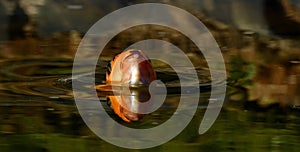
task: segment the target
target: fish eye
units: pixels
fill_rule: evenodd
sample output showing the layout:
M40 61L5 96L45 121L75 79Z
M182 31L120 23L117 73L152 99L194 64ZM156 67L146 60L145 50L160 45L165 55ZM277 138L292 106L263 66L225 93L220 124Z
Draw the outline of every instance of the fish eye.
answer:
M107 97L106 100L106 104L110 107L111 106L111 102L110 98Z
M111 72L111 62L109 62L106 67L106 73L109 75Z

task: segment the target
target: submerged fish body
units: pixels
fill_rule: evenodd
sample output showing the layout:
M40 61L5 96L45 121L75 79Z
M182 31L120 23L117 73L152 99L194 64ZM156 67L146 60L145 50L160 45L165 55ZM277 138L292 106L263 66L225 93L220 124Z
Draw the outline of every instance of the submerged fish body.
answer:
M117 85L148 85L156 79L156 74L150 61L148 57L140 50L131 49L121 53L114 58L108 65L106 75L106 84L112 86ZM120 95L108 96L110 102L110 106L119 117L123 120L127 122L138 121L144 116L142 114L131 112L136 111L144 110L139 108L139 102L143 102L147 101L150 97L149 92L144 90L140 91L136 90L131 92L132 94Z

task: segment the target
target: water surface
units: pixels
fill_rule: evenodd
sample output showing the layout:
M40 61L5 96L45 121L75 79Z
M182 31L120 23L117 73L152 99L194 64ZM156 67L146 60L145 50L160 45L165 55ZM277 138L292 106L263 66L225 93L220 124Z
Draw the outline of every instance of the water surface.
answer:
M0 73L1 77L0 92L1 96L0 105L0 147L1 151L104 151L128 151L125 149L119 148L104 141L99 138L85 125L77 111L72 94L71 81L72 59L56 58L47 59L45 58L20 58L18 59L3 59L0 63ZM243 99L244 92L238 89L228 88L228 95L223 108L218 118L212 128L206 133L202 135L198 135L198 128L201 120L206 109L210 92L208 84L209 80L207 71L199 69L198 72L199 76L203 78L201 81L202 90L197 112L190 124L184 131L171 141L161 146L150 149L146 149L146 151L216 151L295 151L300 148L298 144L300 140L299 127L300 122L298 110L285 110L279 107L269 108L254 109L247 105ZM135 128L150 128L158 125L172 116L180 97L180 93L176 93L176 87L173 87L173 93L168 95L166 99L166 103L158 110L151 114L146 116L142 121L127 124L117 117L106 104L105 95L99 98L102 104L113 119L122 124ZM178 85L177 78L172 71L162 68L158 69L158 77L167 83L174 86ZM96 76L97 76L96 83L103 83L104 77L104 68L99 66ZM239 101L231 100L233 96L240 96ZM107 130L107 132L119 132L116 130Z

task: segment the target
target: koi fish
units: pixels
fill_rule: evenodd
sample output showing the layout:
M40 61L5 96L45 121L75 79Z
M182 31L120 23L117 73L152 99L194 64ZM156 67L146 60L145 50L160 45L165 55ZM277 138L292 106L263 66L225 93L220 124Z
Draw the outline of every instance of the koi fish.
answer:
M140 50L130 49L115 56L113 60L108 64L106 74L106 85L149 85L152 81L156 80L156 74L150 61L148 57ZM110 105L114 112L122 119L127 122L137 121L141 119L143 115L131 111L139 111L138 103L146 101L151 97L148 91L140 91L132 91L133 95L129 95L107 96L110 101Z
M149 84L154 80L156 79L156 75L151 63L151 62L148 58L141 50L136 50L132 49L124 52L114 57L114 59L108 64L106 74L106 83L109 84L116 83L134 85L145 84Z

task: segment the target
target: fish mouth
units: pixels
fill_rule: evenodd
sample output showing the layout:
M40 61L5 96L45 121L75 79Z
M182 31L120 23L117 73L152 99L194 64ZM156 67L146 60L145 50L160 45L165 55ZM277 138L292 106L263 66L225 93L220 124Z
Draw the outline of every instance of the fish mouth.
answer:
M131 121L138 121L142 119L143 117L143 115L142 114L134 113L130 111L123 109L122 112L125 118L126 118Z

